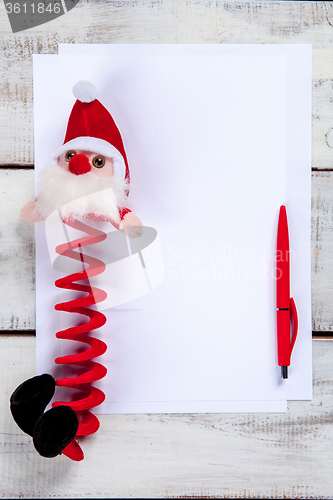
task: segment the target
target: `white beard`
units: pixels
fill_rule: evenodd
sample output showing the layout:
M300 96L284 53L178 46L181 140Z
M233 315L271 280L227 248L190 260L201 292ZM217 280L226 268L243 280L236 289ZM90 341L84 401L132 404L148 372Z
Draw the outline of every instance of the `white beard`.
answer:
M91 172L81 175L76 175L62 168L55 162L45 168L41 173L39 177L39 192L35 206L35 210L45 219L55 211L60 210L62 220L63 219L74 217L83 217L92 214L110 219L117 223L120 223L119 209L128 207L128 199L127 195L129 187L127 181L114 176L110 178L98 177Z

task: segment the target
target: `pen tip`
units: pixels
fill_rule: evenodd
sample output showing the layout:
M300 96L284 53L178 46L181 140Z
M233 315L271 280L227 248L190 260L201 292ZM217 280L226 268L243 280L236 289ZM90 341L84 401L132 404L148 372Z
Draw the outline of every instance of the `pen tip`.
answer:
M283 379L288 379L288 367L286 366L282 366L281 369L281 375Z
M286 218L286 207L285 205L281 205L280 208L280 216L285 216Z

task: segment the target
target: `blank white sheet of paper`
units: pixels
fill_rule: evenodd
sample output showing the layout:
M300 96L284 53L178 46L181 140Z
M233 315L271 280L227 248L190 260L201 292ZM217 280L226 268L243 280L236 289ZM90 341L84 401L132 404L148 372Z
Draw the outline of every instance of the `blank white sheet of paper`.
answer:
M274 256L278 207L289 200L289 185L290 142L287 138L290 102L290 73L287 53L258 46L100 46L89 56L86 45L71 55L62 45L56 66L59 72L59 98L49 106L42 84L35 93L36 149L36 170L43 168L54 150L62 143L70 111L75 101L70 89L79 79L89 79L96 85L99 99L112 114L122 134L130 165L132 181L130 198L144 224L157 229L166 277L150 292L104 311L108 318L107 325L95 333L107 343L109 349L100 361L108 367L108 376L97 384L106 394L106 402L96 411L103 413L244 411L280 411L285 409L288 385L281 383L277 366L274 295ZM38 369L50 372L55 355L69 352L69 343L54 339L54 333L65 326L72 326L73 314L59 319L60 312L51 311L59 296L53 282L59 276L48 258L41 224L37 232L39 256L43 256L42 272L37 271L37 290L39 303L37 317ZM35 86L41 81L44 62L37 56L34 61ZM55 113L48 126L53 138L45 141L44 113L52 116L52 106ZM131 276L142 273L141 262L132 260ZM113 265L109 265L110 276L102 283L112 292ZM146 271L153 280L157 270L149 264ZM45 320L46 300L50 326L39 327ZM154 253L147 250L147 262L154 260ZM64 71L70 64L71 73Z

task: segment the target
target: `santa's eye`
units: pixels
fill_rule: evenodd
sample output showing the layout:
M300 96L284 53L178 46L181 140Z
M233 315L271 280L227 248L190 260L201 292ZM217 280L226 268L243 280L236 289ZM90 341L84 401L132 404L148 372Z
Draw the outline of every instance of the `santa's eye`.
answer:
M97 156L93 158L92 163L95 167L100 168L102 168L105 164L105 158L102 156Z
M65 158L68 163L72 157L77 154L76 151L72 150L68 151L67 151L65 155Z

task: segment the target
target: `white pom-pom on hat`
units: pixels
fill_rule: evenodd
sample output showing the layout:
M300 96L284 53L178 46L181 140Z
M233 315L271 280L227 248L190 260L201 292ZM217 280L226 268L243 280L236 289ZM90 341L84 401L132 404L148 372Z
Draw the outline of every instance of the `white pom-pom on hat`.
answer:
M92 83L87 80L81 80L74 85L72 90L75 98L82 102L89 103L95 100L97 96L97 91L95 87Z

